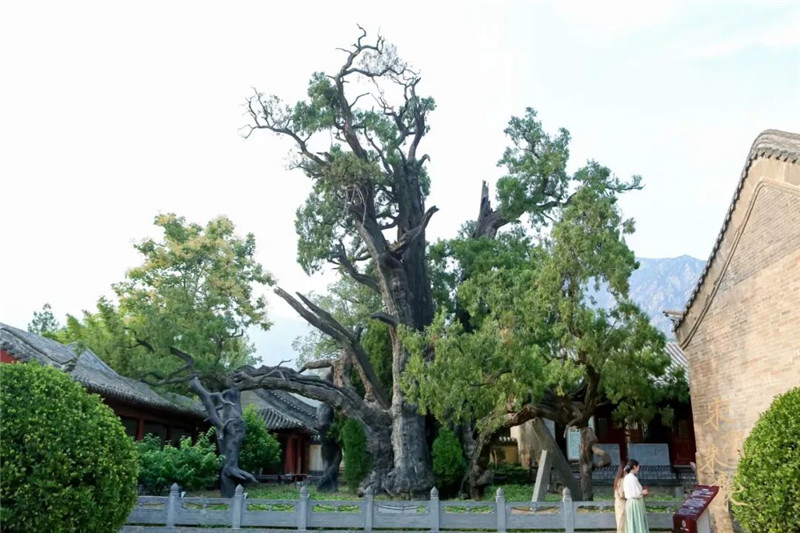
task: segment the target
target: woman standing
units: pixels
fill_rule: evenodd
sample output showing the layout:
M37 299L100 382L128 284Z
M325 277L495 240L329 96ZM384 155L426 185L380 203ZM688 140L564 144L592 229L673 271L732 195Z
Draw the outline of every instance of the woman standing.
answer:
M623 481L625 474L625 470L623 465L619 465L616 477L613 484L615 508L615 514L617 529L617 533L626 533L626 518L625 511L626 501L623 488Z
M640 469L638 461L630 459L625 468L625 476L622 484L623 488L624 496L626 500L625 510L626 526L626 533L649 533L645 506L642 498L648 494L648 490L643 489L636 475Z

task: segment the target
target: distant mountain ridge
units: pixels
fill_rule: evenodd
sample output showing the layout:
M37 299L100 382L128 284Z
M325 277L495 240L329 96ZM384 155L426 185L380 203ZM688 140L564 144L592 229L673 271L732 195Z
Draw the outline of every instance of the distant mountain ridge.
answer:
M685 255L674 258L636 258L641 265L630 277L630 297L650 318L652 323L670 339L674 339L671 321L663 314L663 310L682 310L697 282L706 262L689 256ZM598 306L607 308L612 305L611 296L602 288L595 296Z

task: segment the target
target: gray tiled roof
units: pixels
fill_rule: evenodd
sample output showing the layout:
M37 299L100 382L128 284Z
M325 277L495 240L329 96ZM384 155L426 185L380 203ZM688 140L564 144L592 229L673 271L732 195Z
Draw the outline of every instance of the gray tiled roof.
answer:
M200 404L190 399L176 394L170 395L169 399L155 391L148 384L119 375L90 350L86 349L76 357L77 345L67 345L0 323L0 347L16 358L24 362L34 361L57 368L65 372L92 392L127 405L147 408L200 418L205 418L205 412Z
M672 362L670 366L672 367L683 368L688 382L688 372L689 374L688 362L684 353L676 342L668 342L666 345L665 350L671 358Z
M252 406L261 417L270 431L281 430L295 430L310 434L316 433L316 408L289 393L278 390L257 389L252 391L247 391L242 394L242 404Z
M751 164L758 158L769 158L800 165L800 134L774 130L765 130L755 140L749 152L720 231L714 244L704 269L687 301L681 314L674 319L673 331L677 331L685 319L708 275L714 260L725 236L731 218L740 196L745 181L749 173Z

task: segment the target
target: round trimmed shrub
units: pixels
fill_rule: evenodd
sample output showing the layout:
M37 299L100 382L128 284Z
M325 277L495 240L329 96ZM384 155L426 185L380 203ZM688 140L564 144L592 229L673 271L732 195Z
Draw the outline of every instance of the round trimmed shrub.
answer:
M137 499L136 483L138 470L137 456L132 439L127 436L119 419L96 395L88 393L83 387L61 371L35 363L0 364L0 432L2 439L0 450L0 520L3 532L43 532L47 531L93 533L117 532L125 522Z
M452 494L457 490L466 471L466 463L459 440L452 431L445 429L440 429L437 436L432 445L432 465L437 487L442 497Z
M744 443L744 453L739 463L735 478L733 499L740 503L731 505L734 516L741 526L751 533L779 533L800 530L800 386L776 398L768 410L762 414Z

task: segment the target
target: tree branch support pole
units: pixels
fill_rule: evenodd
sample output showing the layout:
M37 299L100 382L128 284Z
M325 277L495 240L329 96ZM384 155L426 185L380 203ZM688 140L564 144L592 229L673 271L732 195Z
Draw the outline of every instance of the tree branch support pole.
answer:
M533 422L533 429L534 433L542 445L542 449L547 450L552 460L552 465L556 473L557 477L564 487L569 488L570 492L576 494L580 494L581 490L580 485L573 475L570 469L569 464L550 433L540 418L536 418Z

